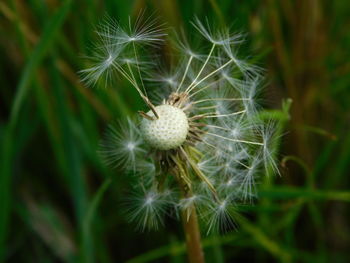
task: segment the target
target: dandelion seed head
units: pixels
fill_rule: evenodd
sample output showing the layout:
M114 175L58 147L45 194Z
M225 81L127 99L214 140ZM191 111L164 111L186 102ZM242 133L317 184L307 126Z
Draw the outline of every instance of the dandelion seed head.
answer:
M185 113L180 109L170 105L162 105L155 108L160 118L151 120L147 119L143 119L141 123L141 130L145 140L149 145L157 149L162 150L167 150L176 148L183 144L187 136L189 127L187 117ZM148 114L149 116L154 117L153 111L149 111Z
M257 102L263 79L263 70L249 62L249 58L240 57L239 47L243 42L243 34L231 34L227 28L214 29L208 22L202 23L197 17L193 24L204 41L195 46L187 37L178 37L177 44L176 65L164 65L160 57L155 55L154 51L164 40L166 34L163 29L155 20L142 14L133 24L131 20L126 28L111 20L98 31L99 42L95 47L87 68L81 71L83 80L89 85L98 84L101 79L106 86L115 75L126 79L140 96L148 110L144 112L139 112L139 118L130 119L124 124L111 125L101 145L100 153L107 164L124 168L137 182L132 187L137 193L129 199L128 216L141 230L157 228L164 223L164 217L178 214L196 207L199 217L206 223L208 231L223 231L234 227L234 214L236 202L249 203L257 196L256 192L259 174L279 173L273 148L275 138L275 125L262 119Z

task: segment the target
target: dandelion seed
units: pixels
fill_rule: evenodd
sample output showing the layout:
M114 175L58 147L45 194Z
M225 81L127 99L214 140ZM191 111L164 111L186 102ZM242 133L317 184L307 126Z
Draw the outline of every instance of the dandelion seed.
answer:
M137 222L137 228L142 230L151 229L156 229L163 224L163 218L166 213L167 208L170 204L170 200L169 200L167 195L153 191L150 191L141 196L136 196L133 198L129 198L127 205L128 205L127 209L127 213L131 221Z
M134 124L129 120L128 120L126 128L122 123L115 124L110 126L105 135L105 140L102 141L100 147L100 154L104 159L107 165L110 165L115 167L120 166L126 168L131 168L134 172L136 169L137 158L144 154L147 151L142 146L142 140L140 135Z
M209 219L207 220L208 228L207 233L214 232L224 232L230 229L235 227L234 220L234 215L233 210L234 208L232 204L229 200L225 199L217 203L213 203L209 206L209 210L205 216Z
M229 45L233 45L238 44L243 42L243 38L241 34L234 34L232 36L227 28L222 28L221 30L217 30L213 32L209 25L209 21L207 19L206 21L206 25L205 27L201 21L200 21L198 17L196 17L194 22L192 23L195 28L209 41L216 45L222 45L226 44Z

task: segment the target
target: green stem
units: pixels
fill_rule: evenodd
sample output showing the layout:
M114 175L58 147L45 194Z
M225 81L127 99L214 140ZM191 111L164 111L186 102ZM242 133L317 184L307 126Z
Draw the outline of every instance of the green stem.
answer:
M201 239L196 208L194 204L192 204L188 207L183 209L181 212L184 234L185 234L187 250L188 258L190 263L205 263L204 254L202 248ZM193 196L190 177L189 176L189 172L179 157L173 159L178 169L175 169L175 173L179 184L184 198L189 198Z
M187 209L182 211L182 215L183 227L186 239L187 250L188 258L190 263L203 263L205 262L204 258L204 254L202 249L201 240L198 221L195 206L191 206L191 207Z

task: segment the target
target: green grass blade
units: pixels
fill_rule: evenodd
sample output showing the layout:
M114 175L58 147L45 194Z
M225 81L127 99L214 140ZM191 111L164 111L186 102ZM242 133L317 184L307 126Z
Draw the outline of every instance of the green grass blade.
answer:
M93 246L91 236L91 225L93 221L94 217L97 212L97 210L98 206L101 201L104 194L112 182L111 178L107 178L97 191L89 205L83 222L83 260L82 262L90 263L91 262L95 262L94 257Z
M21 76L11 111L10 118L10 123L12 127L16 123L22 103L28 92L35 71L51 46L54 42L55 37L63 23L70 9L71 4L71 0L66 0L55 14L48 23L44 30L41 38L39 42L35 48L26 65Z
M18 85L13 105L12 105L9 122L4 133L2 144L2 153L0 167L0 175L1 173L0 182L0 263L3 259L5 250L5 243L11 207L10 196L12 165L13 145L13 141L15 138L15 127L19 117L19 113L24 100L28 92L35 71L44 57L47 51L53 43L54 38L67 15L71 4L71 0L67 0L62 5L55 15L49 20L41 38L34 50L25 66Z
M286 199L301 198L305 198L315 200L322 200L327 201L331 200L338 201L350 202L350 191L334 191L314 189L305 188L289 187L272 187L264 189L259 192L259 196L268 198L273 199L279 199L281 200Z

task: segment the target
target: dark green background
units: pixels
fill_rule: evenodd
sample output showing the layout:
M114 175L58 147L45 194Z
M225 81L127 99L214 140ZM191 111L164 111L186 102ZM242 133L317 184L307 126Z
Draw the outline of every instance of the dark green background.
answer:
M95 27L107 14L124 24L143 9L148 13L154 13L170 27L177 29L183 28L189 34L195 30L190 24L195 14L202 19L206 16L211 24L218 26L229 25L233 30L247 32L247 41L241 51L266 69L266 84L261 101L270 109L264 113L279 122L279 132L283 134L276 146L282 176L262 178L259 186L259 198L254 206L238 206L245 219L239 219L237 231L219 236L202 236L207 262L348 262L350 247L349 203L350 121L350 2L345 0L326 1L314 0L238 0L178 1L164 0L142 1L120 0L99 1L39 0L6 0L0 2L0 136L1 140L0 187L0 261L7 262L141 262L186 262L181 226L170 218L165 227L156 232L138 233L124 216L121 201L127 192L129 181L121 172L104 167L96 151L103 131L110 122L135 112L144 106L134 90L125 81L108 88L84 88L76 72L86 67L82 54L89 54L88 47L95 38ZM286 106L282 110L282 99L293 99L289 112Z

